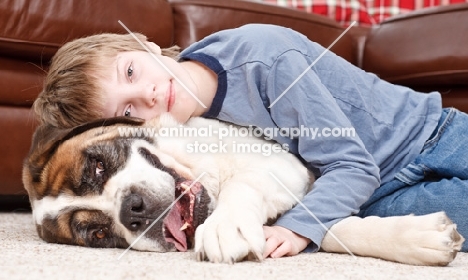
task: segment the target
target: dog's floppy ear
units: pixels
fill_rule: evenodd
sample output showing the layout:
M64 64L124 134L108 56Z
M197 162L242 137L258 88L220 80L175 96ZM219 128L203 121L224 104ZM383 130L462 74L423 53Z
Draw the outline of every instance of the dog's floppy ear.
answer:
M41 125L34 132L30 149L28 154L23 163L23 175L22 173L23 184L29 195L30 199L35 197L38 189L34 186L40 183L40 178L44 167L52 156L65 135L69 134L72 129L61 129L48 125Z
M107 118L99 119L73 128L65 135L61 141L65 141L75 136L94 128L99 127L111 126L112 125L119 124L133 126L140 126L144 124L145 120L140 118L128 117L118 116L120 117Z
M61 143L91 129L98 127L109 126L117 124L122 124L135 126L139 126L144 123L144 119L124 117L116 117L114 118L100 119L73 128L63 129L48 125L39 126L33 134L32 143L28 154L23 164L23 175L22 173L23 184L28 193L31 198L36 197L37 191L38 191L42 173L44 168L54 154Z

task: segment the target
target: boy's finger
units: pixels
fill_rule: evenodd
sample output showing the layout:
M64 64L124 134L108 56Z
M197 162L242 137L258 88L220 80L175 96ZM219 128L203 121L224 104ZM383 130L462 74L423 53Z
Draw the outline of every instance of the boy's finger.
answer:
M290 255L292 247L290 242L283 242L280 246L275 249L270 255L273 258L279 258L288 255Z
M263 257L266 258L274 251L275 251L280 244L279 239L278 240L275 236L271 236L271 237L266 239L264 250Z
M263 226L263 230L264 228L265 244L263 256L265 258L267 258L281 243L277 236L274 235L275 231L271 228L267 226Z

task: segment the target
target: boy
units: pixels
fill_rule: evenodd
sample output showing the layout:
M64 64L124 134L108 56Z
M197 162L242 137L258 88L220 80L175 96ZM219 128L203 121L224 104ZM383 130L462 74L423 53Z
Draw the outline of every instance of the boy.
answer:
M424 94L380 80L377 76L365 72L328 51L307 72L303 72L326 50L295 31L278 26L254 24L213 34L190 46L177 56L175 48L162 49L140 37L152 50L161 63L152 58L130 35L99 35L77 40L62 47L53 59L43 91L33 106L42 122L61 127L71 127L100 117L131 116L149 119L167 112L183 123L193 116L213 118L241 125L258 127L263 130L274 128L301 128L301 136L278 134L271 137L277 142L288 145L289 151L299 156L317 178L313 189L302 201L317 218L320 223L299 205L285 214L271 227L264 227L266 242L264 256L276 257L296 254L304 250L317 251L326 232L323 226L329 228L341 219L350 216L425 214L443 210L453 219L462 235L468 235L468 224L463 212L468 207L468 147L463 143L468 135L468 116L453 109L441 109L441 95L435 92ZM307 129L320 132L313 136L306 133ZM468 251L467 244L461 250Z

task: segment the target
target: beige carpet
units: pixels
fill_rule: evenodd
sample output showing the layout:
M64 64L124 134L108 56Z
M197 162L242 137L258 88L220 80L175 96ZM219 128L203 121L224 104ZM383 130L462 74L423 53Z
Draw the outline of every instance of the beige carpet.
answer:
M289 279L435 279L468 279L468 254L459 254L456 260L447 267L419 267L400 264L374 259L327 253L303 254L293 257L277 259L268 259L262 262L245 262L232 265L205 263L195 262L193 253L155 253L130 251L118 260L124 249L95 249L45 243L37 237L30 214L12 213L0 213L0 279Z

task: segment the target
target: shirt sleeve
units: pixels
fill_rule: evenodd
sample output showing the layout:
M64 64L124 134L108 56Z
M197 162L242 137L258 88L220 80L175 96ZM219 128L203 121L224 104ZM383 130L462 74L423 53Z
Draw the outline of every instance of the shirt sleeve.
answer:
M348 71L346 68L353 66L331 53L326 54L314 66L307 70L320 53L312 55L295 50L290 50L279 57L271 69L266 84L265 91L270 103L270 113L273 121L281 128L297 127L301 135L292 140L291 153L297 153L304 161L308 168L318 175L311 191L303 197L302 202L279 218L275 224L289 229L312 240L306 251L317 251L328 229L342 219L358 212L360 207L372 194L380 184L379 170L372 157L357 134L353 132L353 125L342 110L330 90L330 86L336 79L353 78L340 74Z

